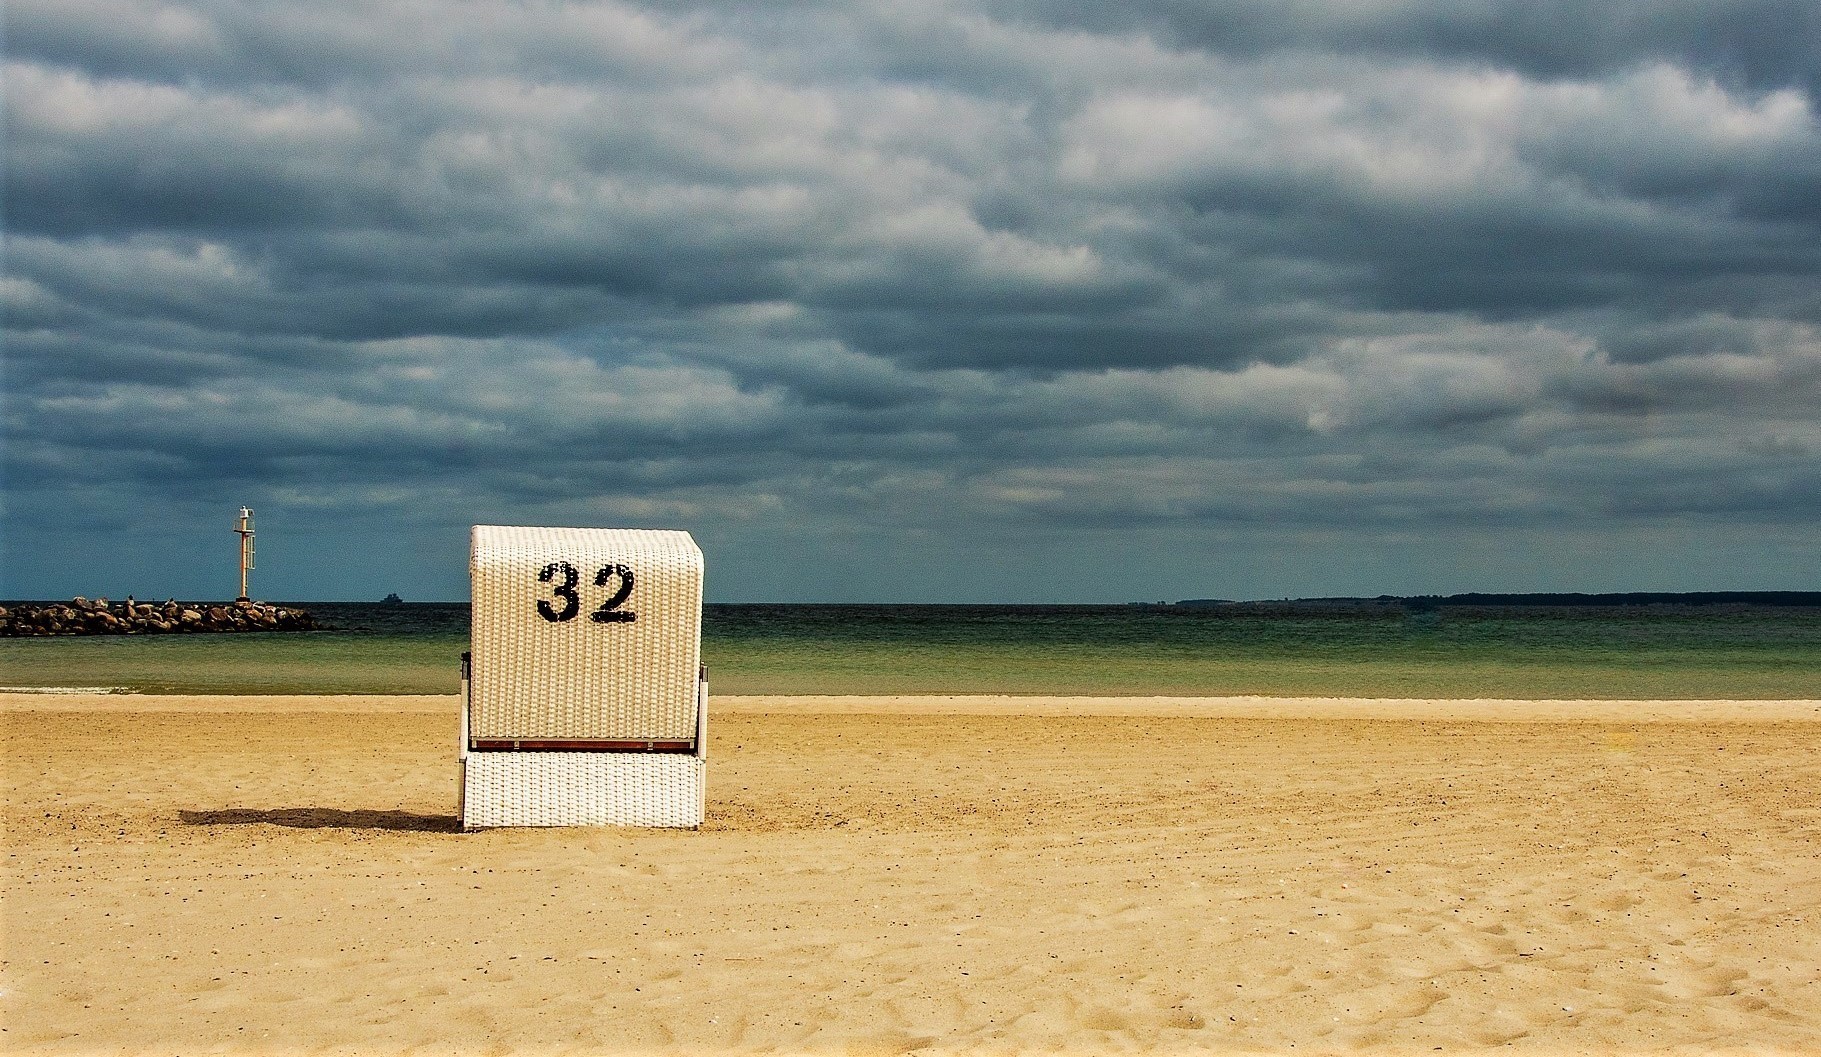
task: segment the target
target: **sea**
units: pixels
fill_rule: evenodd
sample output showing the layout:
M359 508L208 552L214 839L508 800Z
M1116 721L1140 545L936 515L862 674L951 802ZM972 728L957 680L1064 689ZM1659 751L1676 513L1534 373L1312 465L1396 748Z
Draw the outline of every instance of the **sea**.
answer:
M1821 607L1730 605L1539 606L1267 605L819 605L710 603L704 610L703 651L713 694L955 694L1198 696L1242 695L1523 699L1821 699ZM459 690L459 657L468 645L468 603L286 602L308 610L332 629L312 632L0 639L0 690L231 694L450 694Z

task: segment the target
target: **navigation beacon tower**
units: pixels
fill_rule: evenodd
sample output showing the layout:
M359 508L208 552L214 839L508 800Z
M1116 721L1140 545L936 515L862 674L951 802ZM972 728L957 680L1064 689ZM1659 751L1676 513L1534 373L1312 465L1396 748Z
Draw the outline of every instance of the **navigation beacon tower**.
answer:
M253 512L249 507L242 506L235 530L239 537L240 591L237 602L246 602L250 600L248 593L248 572L254 568L255 560L255 553Z

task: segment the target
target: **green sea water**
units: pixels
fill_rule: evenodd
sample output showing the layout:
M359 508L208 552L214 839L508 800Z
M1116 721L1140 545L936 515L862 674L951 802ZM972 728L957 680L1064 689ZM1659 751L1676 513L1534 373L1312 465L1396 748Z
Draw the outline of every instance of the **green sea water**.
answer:
M1821 611L1751 607L1685 607L1626 609L1309 613L1152 606L868 606L710 605L705 612L703 648L714 694L865 694L1224 695L1550 699L1821 698ZM343 630L302 634L250 634L0 640L0 686L15 688L94 687L140 692L312 694L329 693L453 693L459 688L459 655L467 646L467 606L302 604Z

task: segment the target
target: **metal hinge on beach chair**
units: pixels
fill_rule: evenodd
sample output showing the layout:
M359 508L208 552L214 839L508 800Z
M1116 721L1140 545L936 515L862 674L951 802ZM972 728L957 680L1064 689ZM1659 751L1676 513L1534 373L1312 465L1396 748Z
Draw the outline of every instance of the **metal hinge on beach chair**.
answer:
M707 682L699 657L703 556L688 533L676 531L475 526L472 537L471 576L473 588L471 650L464 655L460 740L460 813L464 827L596 825L699 827L705 812Z

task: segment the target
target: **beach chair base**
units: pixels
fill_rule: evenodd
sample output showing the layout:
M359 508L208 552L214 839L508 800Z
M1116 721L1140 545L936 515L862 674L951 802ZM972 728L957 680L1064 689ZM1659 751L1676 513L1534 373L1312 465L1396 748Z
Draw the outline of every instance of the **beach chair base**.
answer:
M468 752L463 766L462 819L463 828L606 825L692 828L701 826L704 815L706 760L691 754L659 753L531 751Z

